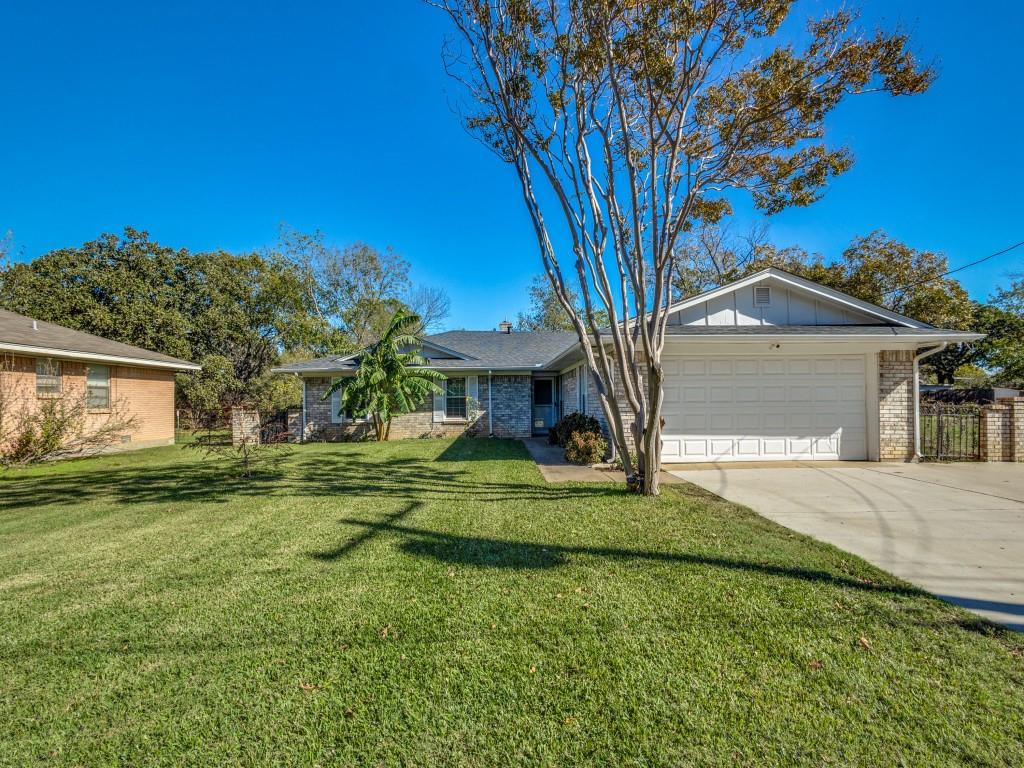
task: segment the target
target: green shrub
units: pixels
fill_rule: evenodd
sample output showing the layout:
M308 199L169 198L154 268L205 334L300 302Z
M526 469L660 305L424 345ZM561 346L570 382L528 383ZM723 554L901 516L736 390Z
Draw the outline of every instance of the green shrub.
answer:
M548 434L548 443L566 448L571 435L575 432L601 433L600 423L594 417L578 412L573 412L561 418L550 430Z
M565 459L571 463L582 465L590 465L598 463L603 459L607 449L607 442L599 432L577 432L572 432L565 448Z

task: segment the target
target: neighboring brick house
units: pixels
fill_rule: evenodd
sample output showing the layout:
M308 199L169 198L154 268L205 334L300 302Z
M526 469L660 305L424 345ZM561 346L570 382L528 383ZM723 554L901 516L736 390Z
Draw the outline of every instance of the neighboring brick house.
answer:
M948 345L980 339L979 334L937 328L772 267L743 279L672 305L664 351L663 458L666 463L757 460L913 460L916 454L916 396L918 361ZM518 438L544 434L560 415L581 410L606 423L599 396L575 334L559 332L514 332L506 322L498 331L454 331L425 337L422 350L429 366L446 374L446 396L430 397L417 412L396 417L390 430L393 437L450 436L464 433ZM368 431L365 423L339 412L339 398L322 399L332 380L355 375L359 355L320 358L276 369L302 378L305 393L302 413L295 426L302 439L336 440L363 437Z
M0 309L0 388L4 411L0 417L13 420L20 413L37 410L47 399L72 397L85 399L88 429L110 418L113 409L120 409L133 418L133 425L110 448L122 450L172 444L175 437L174 402L175 373L199 370L199 366L182 360Z

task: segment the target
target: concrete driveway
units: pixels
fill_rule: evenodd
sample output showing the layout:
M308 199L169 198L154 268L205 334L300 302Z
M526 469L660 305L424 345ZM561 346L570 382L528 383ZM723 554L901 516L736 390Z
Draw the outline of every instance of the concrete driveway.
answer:
M669 468L672 474L732 501L740 503L789 528L829 542L939 596L1018 631L1024 631L1024 464L972 464L794 463L784 465L724 465Z

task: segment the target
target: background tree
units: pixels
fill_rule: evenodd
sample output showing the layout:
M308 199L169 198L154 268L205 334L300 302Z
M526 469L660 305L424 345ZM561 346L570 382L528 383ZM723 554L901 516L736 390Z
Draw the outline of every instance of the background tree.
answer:
M123 236L106 234L79 247L55 250L29 262L13 264L0 271L0 304L11 310L80 330L200 363L217 373L216 384L221 387L221 407L257 397L267 390L266 375L286 350L299 347L320 353L328 350L332 329L309 305L302 273L286 259L265 254L196 253L168 248L152 241L144 231L126 228ZM207 399L193 403L187 398L208 392L214 382L197 375L181 375L180 406L209 413Z
M544 274L533 276L528 292L530 300L530 309L525 313L521 312L517 314L516 328L521 331L573 331L574 327L570 316L563 307L556 293ZM578 291L570 289L569 294L578 312L584 312ZM603 310L597 309L594 315L602 325L607 324L607 317Z
M1015 387L1024 388L1024 279L1013 281L1008 288L999 290L991 299L993 305L979 307L977 314L977 330L989 335L978 344L977 362L986 368L996 383Z
M525 313L518 313L516 324L517 329L521 331L540 331L544 330L563 331L574 331L574 326L571 318L562 305L551 284L545 275L537 275L532 278L528 291L530 299L530 309ZM578 293L572 290L570 297L575 307L579 304Z
M468 88L472 107L466 125L516 170L534 228L545 272L581 340L613 441L634 484L627 429L636 445L643 492L657 494L661 446L662 354L680 236L702 222L714 223L730 212L729 194L745 190L767 214L816 201L828 180L851 167L851 153L824 144L824 118L850 94L881 90L898 96L926 90L933 74L915 62L903 35L863 35L853 28L853 15L844 9L809 22L801 44L782 38L781 26L792 8L788 0L652 0L642 3L625 0L435 0L453 21L460 45L447 51L446 68ZM595 309L607 311L611 349L605 347ZM569 286L580 287L583 313L576 310ZM620 416L620 398L628 417Z
M146 232L126 227L123 236L105 234L80 246L55 250L28 262L12 264L0 275L0 304L13 311L151 350L186 359L194 354L189 338L190 320L182 311L178 287L182 282L186 253L162 246L150 240Z
M306 278L305 288L312 305L321 317L340 329L340 337L334 340L334 351L353 351L364 347L380 338L397 310L404 309L418 315L421 325L417 332L430 332L449 315L450 303L444 290L420 286L414 287L409 277L410 263L390 248L381 251L360 241L341 248L327 243L322 232L304 233L282 224L275 253L297 265Z
M400 309L392 317L380 340L370 345L358 359L359 367L354 379L338 379L322 397L327 401L335 391L342 390L341 410L361 417L369 416L374 426L376 439L380 441L388 440L391 422L396 414L413 412L431 392L440 395L443 391L437 382L446 378L437 371L419 367L427 364L419 351L421 343L414 330L422 325L422 318Z

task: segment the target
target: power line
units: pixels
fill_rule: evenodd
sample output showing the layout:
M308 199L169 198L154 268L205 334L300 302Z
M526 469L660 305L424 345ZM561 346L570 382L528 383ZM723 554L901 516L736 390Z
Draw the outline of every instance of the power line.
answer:
M941 279L947 276L971 267L1014 250L1024 245L1024 240L1020 242L967 264L948 271L940 275L901 286L885 291L884 294L888 294L901 291Z

